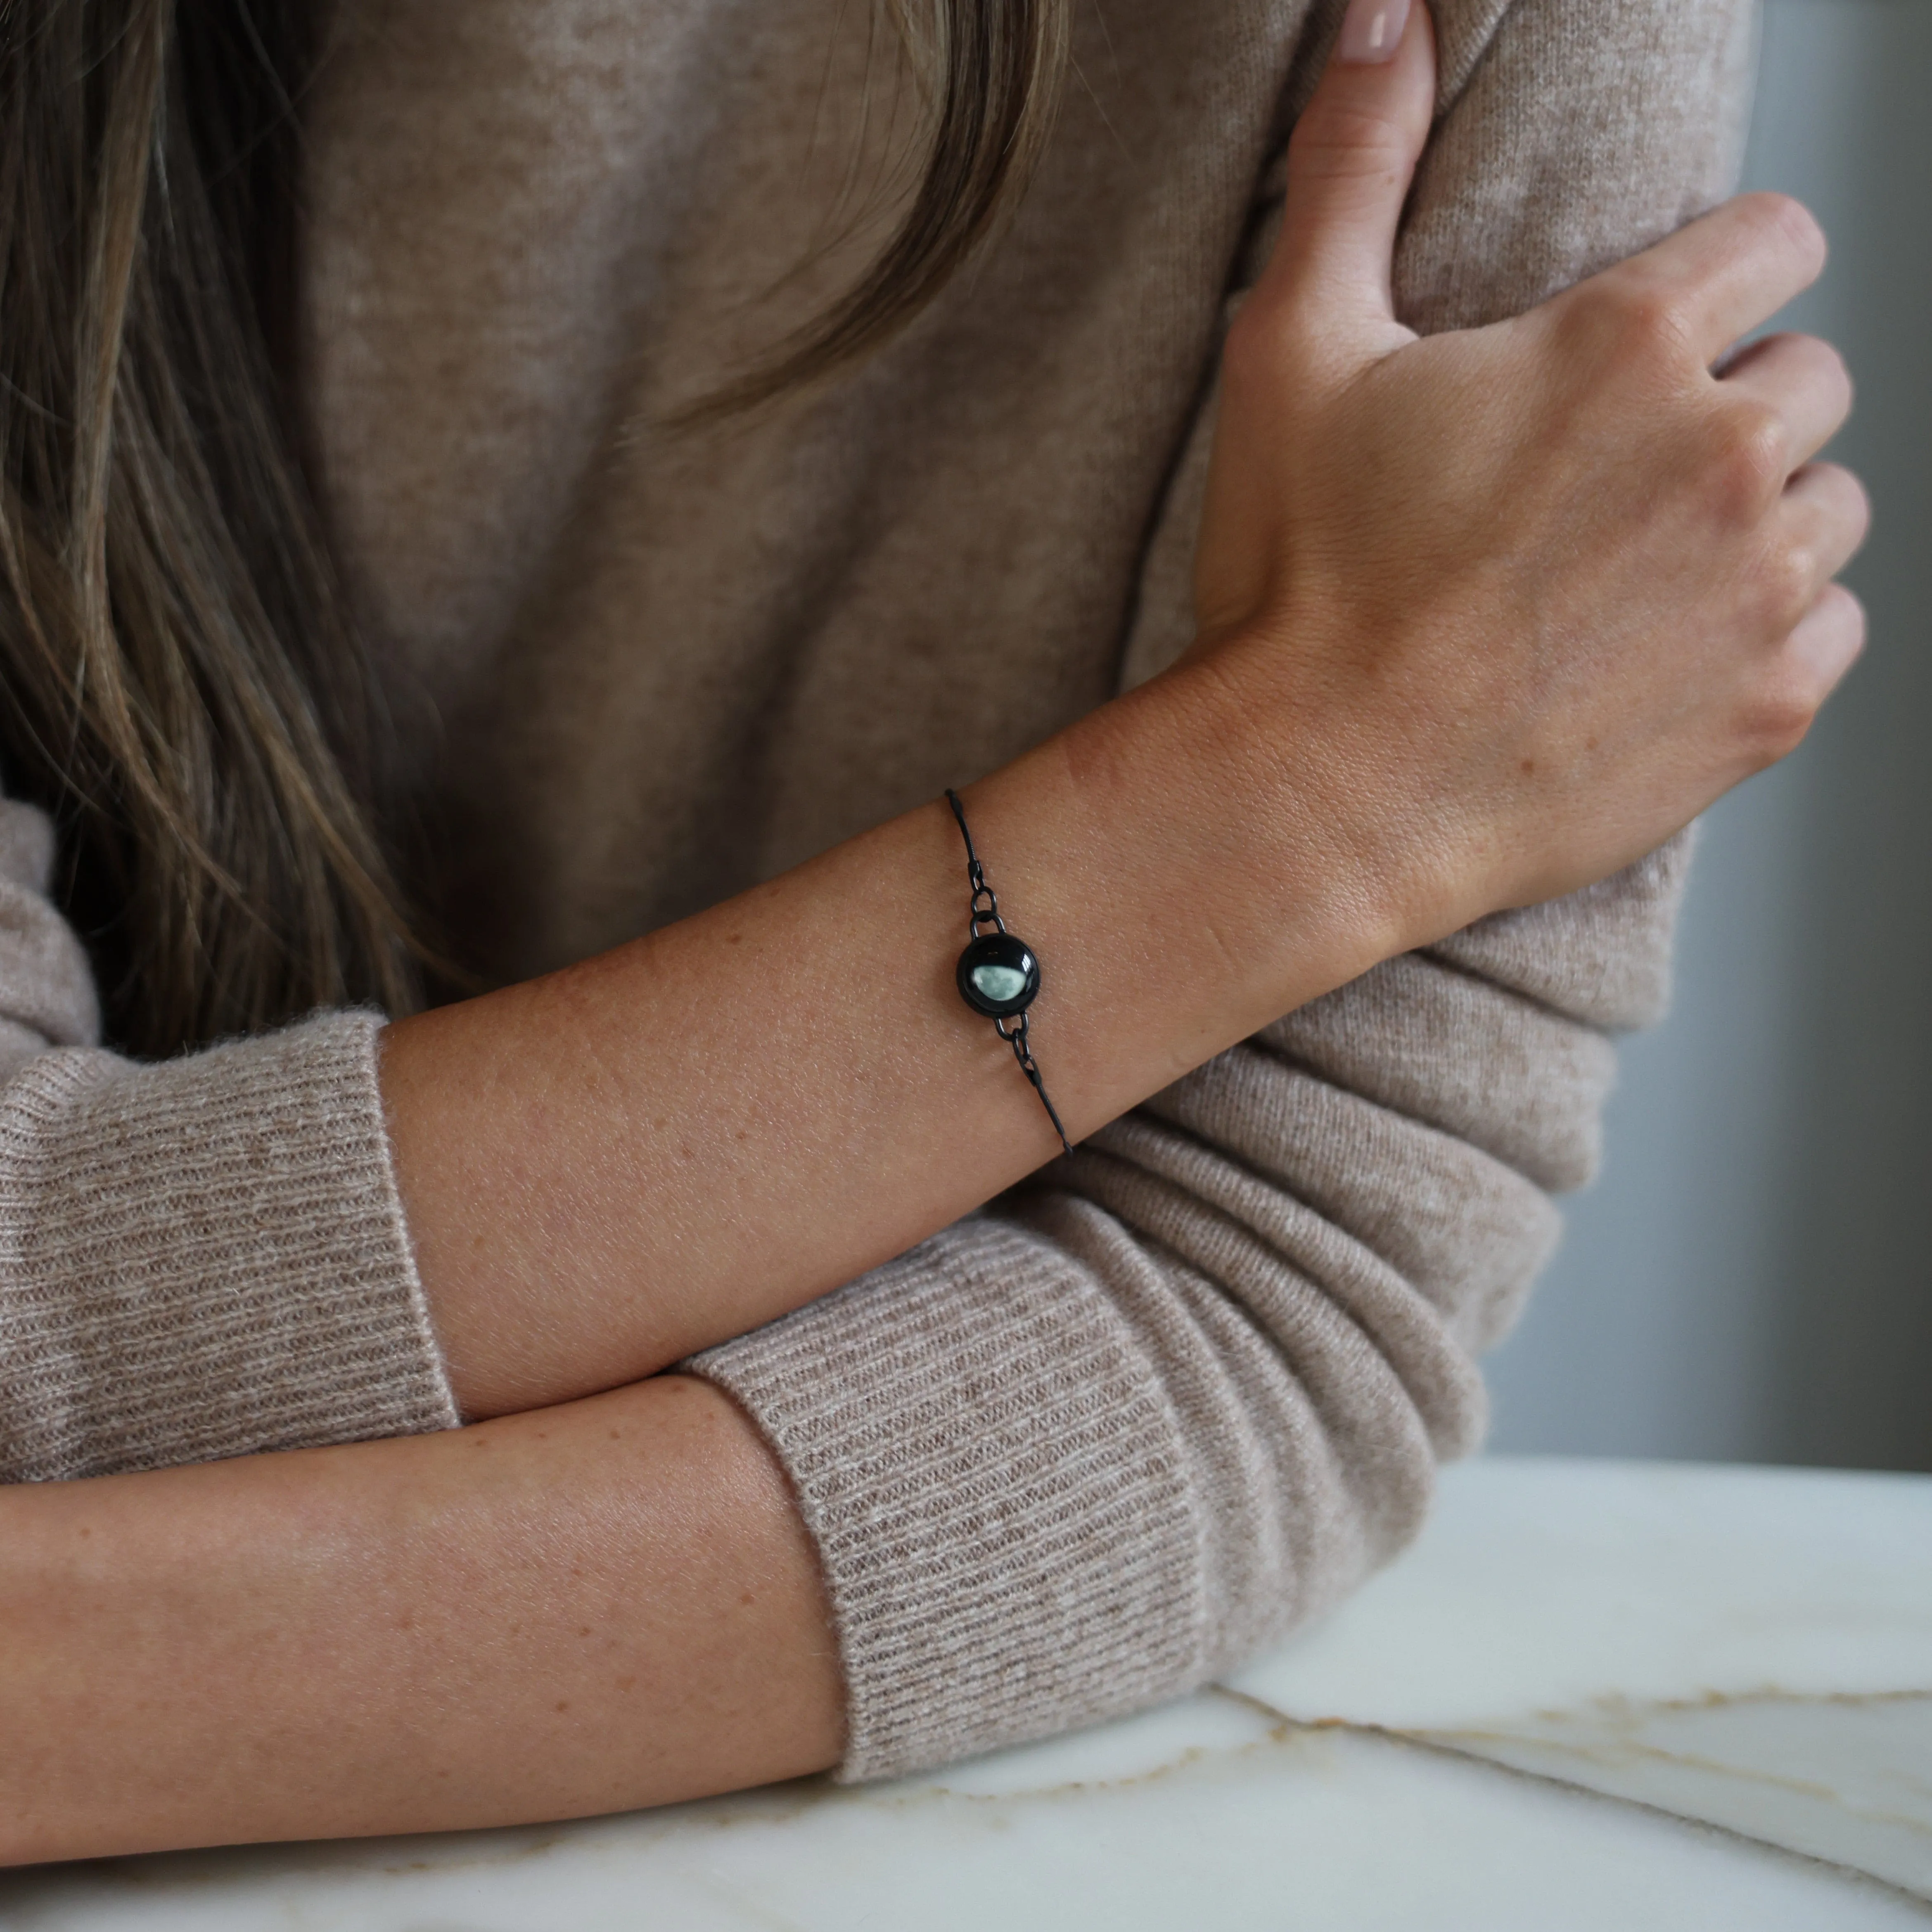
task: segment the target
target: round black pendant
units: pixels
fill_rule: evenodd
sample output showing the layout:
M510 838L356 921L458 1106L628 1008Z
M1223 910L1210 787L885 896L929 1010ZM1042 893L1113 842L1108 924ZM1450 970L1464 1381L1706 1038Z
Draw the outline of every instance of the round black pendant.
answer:
M1040 968L1030 947L1011 934L994 932L974 939L960 954L955 974L958 992L968 1005L984 1016L1000 1018L1023 1012L1033 1004L1040 990Z

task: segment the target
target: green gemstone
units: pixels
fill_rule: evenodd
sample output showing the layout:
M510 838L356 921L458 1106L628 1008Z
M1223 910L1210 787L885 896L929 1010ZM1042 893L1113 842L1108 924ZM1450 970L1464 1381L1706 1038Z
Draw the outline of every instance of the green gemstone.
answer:
M1026 975L1017 968L1002 964L984 963L973 968L969 976L974 986L986 1000L996 1004L1004 1004L1018 998L1024 991L1027 982Z

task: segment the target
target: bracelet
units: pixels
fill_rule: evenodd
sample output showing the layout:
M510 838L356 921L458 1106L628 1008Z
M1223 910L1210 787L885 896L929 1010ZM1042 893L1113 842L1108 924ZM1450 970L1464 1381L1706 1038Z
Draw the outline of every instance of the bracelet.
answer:
M986 881L958 794L949 787L945 794L965 843L970 896L968 942L956 964L956 984L963 1000L973 1010L994 1019L999 1036L1012 1046L1020 1069L1037 1094L1066 1152L1073 1151L1060 1120L1048 1096L1028 1043L1028 1010L1039 994L1042 982L1039 962L1031 948L1006 929L995 895Z

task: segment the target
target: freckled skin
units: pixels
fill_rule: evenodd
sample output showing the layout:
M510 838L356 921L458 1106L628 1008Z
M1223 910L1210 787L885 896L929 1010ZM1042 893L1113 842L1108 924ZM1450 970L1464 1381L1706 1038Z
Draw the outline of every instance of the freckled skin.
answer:
M458 1432L85 1481L0 1489L0 1608L8 1746L0 1754L0 1863L83 1857L190 1844L442 1829L627 1809L824 1768L840 1750L839 1684L814 1559L780 1473L736 1406L707 1385L668 1377L548 1412L542 1432L518 1417ZM130 1572L146 1580L140 1594L115 1587Z

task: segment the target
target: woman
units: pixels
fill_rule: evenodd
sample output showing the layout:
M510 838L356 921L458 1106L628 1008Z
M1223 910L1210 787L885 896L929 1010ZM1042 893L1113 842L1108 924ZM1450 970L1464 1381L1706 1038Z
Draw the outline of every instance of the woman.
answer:
M1060 10L940 5L911 22L936 132L922 178L893 172L904 122L830 4L635 12L614 0L360 8L302 101L307 208L298 303L280 302L278 117L244 37L130 4L59 7L14 45L8 297L10 774L45 811L12 808L0 1420L12 1488L0 1493L0 1853L14 1860L582 1814L819 1770L878 1777L1172 1695L1325 1606L1413 1532L1435 1464L1480 1430L1474 1355L1505 1324L1552 1236L1547 1194L1586 1175L1612 1030L1655 1011L1686 822L1724 789L1790 748L1860 646L1858 607L1832 583L1864 527L1858 485L1814 457L1849 406L1837 358L1800 338L1726 352L1818 272L1822 244L1801 210L1756 196L1706 216L1732 163L1749 22L1730 0L1491 2L1118 7L1082 24L1060 124L1046 137ZM944 786L967 778L962 812L1006 918L1044 963L1029 1040L1072 1154L1003 1042L952 991L969 887ZM381 1020L440 959L500 990ZM86 956L54 900L85 926L122 1058L99 1048Z

